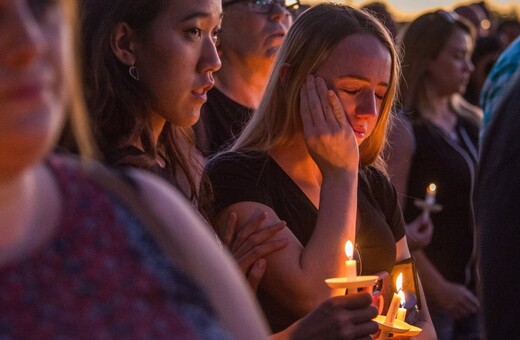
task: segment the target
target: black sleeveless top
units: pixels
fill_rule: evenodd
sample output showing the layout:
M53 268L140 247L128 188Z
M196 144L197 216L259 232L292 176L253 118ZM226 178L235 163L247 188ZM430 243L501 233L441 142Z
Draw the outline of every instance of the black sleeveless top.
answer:
M473 287L474 283L474 226L472 198L474 188L478 146L478 127L463 117L459 117L455 128L456 138L449 137L439 128L425 120L416 120L412 122L416 146L411 165L407 192L408 196L403 213L407 222L412 221L422 212L414 204L414 199L424 199L427 186L432 182L437 185L436 202L443 206L442 212L431 214L434 230L432 241L424 250L429 259L446 279Z
M209 162L205 169L214 190L215 208L213 213L217 214L226 207L234 203L245 201L252 201L267 205L275 211L279 218L286 221L287 225L303 246L307 244L315 227L318 210L296 184L269 155L261 153L242 153L230 152L219 155ZM373 167L363 169L364 175L359 177L358 194L358 216L356 236L356 244L360 254L363 275L374 274L383 271L390 273L395 262L396 254L395 244L405 235L403 218L399 207L395 189L385 176ZM298 316L279 303L260 287L258 293L258 298L273 331L278 332L297 320ZM343 248L337 250L343 252Z

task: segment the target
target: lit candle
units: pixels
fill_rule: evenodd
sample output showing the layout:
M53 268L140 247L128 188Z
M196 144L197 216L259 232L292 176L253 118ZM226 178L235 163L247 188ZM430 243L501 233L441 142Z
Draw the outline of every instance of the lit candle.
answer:
M394 293L385 319L385 324L392 326L397 316L398 310L401 303L401 298L398 294ZM402 273L400 273L397 278L396 281L396 288L398 292L401 291L402 287Z
M384 323L387 325L393 327L394 321L397 317L399 308L401 301L401 296L395 293L394 292ZM400 273L396 280L396 288L399 293L402 288L402 273ZM379 337L380 340L384 340L389 338L389 331L382 330Z
M405 307L406 302L404 292L401 290L399 290L398 294L401 300L400 303L400 307L398 308L397 317L398 320L405 321L407 311Z
M355 278L357 275L357 265L355 260L353 260L353 245L352 243L349 239L346 243L345 248L345 252L348 259L349 260L345 261L346 267L346 277L347 279L351 278Z
M427 205L431 205L435 204L436 192L436 188L437 190L435 183L432 183L427 187L426 192L425 201Z

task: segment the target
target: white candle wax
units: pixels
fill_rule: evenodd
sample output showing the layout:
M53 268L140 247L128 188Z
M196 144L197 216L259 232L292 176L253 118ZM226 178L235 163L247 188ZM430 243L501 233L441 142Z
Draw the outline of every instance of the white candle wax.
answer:
M406 312L407 312L406 308L399 307L398 310L396 319L403 321L405 321L406 316Z
M398 294L400 298L400 307L398 308L397 317L398 320L405 321L406 315L407 310L404 307L406 303L406 302L403 291L401 289Z
M385 324L392 326L397 316L398 310L400 303L401 298L400 298L398 294L394 293L385 319Z
M347 279L354 278L357 276L357 264L355 260L353 260L353 246L351 241L347 241L345 247L345 252L349 260L345 261L346 269L346 277Z
M426 192L425 200L426 204L431 205L435 204L436 194L436 185L433 183L432 183L427 187Z

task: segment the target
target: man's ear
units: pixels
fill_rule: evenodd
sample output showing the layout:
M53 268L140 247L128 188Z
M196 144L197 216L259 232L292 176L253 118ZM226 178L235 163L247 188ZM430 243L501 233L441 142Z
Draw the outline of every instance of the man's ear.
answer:
M288 84L289 79L291 70L291 66L292 65L286 63L282 64L279 70L279 76L280 80L284 87L286 87Z
M135 42L136 36L135 31L125 22L118 22L114 28L111 33L110 40L111 48L114 54L119 61L127 66L131 66L135 64L136 60L135 52L136 40Z

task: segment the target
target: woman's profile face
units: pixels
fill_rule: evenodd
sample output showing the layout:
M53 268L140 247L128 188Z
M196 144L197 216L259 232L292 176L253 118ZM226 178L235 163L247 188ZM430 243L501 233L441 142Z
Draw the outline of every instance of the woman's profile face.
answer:
M456 29L449 38L437 57L431 61L428 67L428 79L437 92L443 95L450 95L454 93L464 93L474 68L471 59L473 48L473 41L470 35L461 29Z
M364 140L370 136L377 122L383 99L390 84L392 59L390 52L375 36L367 34L353 34L345 38L336 46L318 69L314 75L324 78L329 88L336 92L340 100L347 118L356 136L359 145Z
M155 19L147 33L138 41L136 53L136 66L139 70L140 78L151 94L154 112L167 121L177 126L185 127L193 125L199 119L201 106L207 101L206 93L214 86L213 73L219 69L221 65L215 45L220 28L222 15L222 9L220 0L175 0Z
M59 132L64 115L65 97L64 71L68 66L71 56L68 48L71 44L69 28L65 21L63 9L59 1L0 0L0 176L10 169L14 171L35 161L48 152Z

